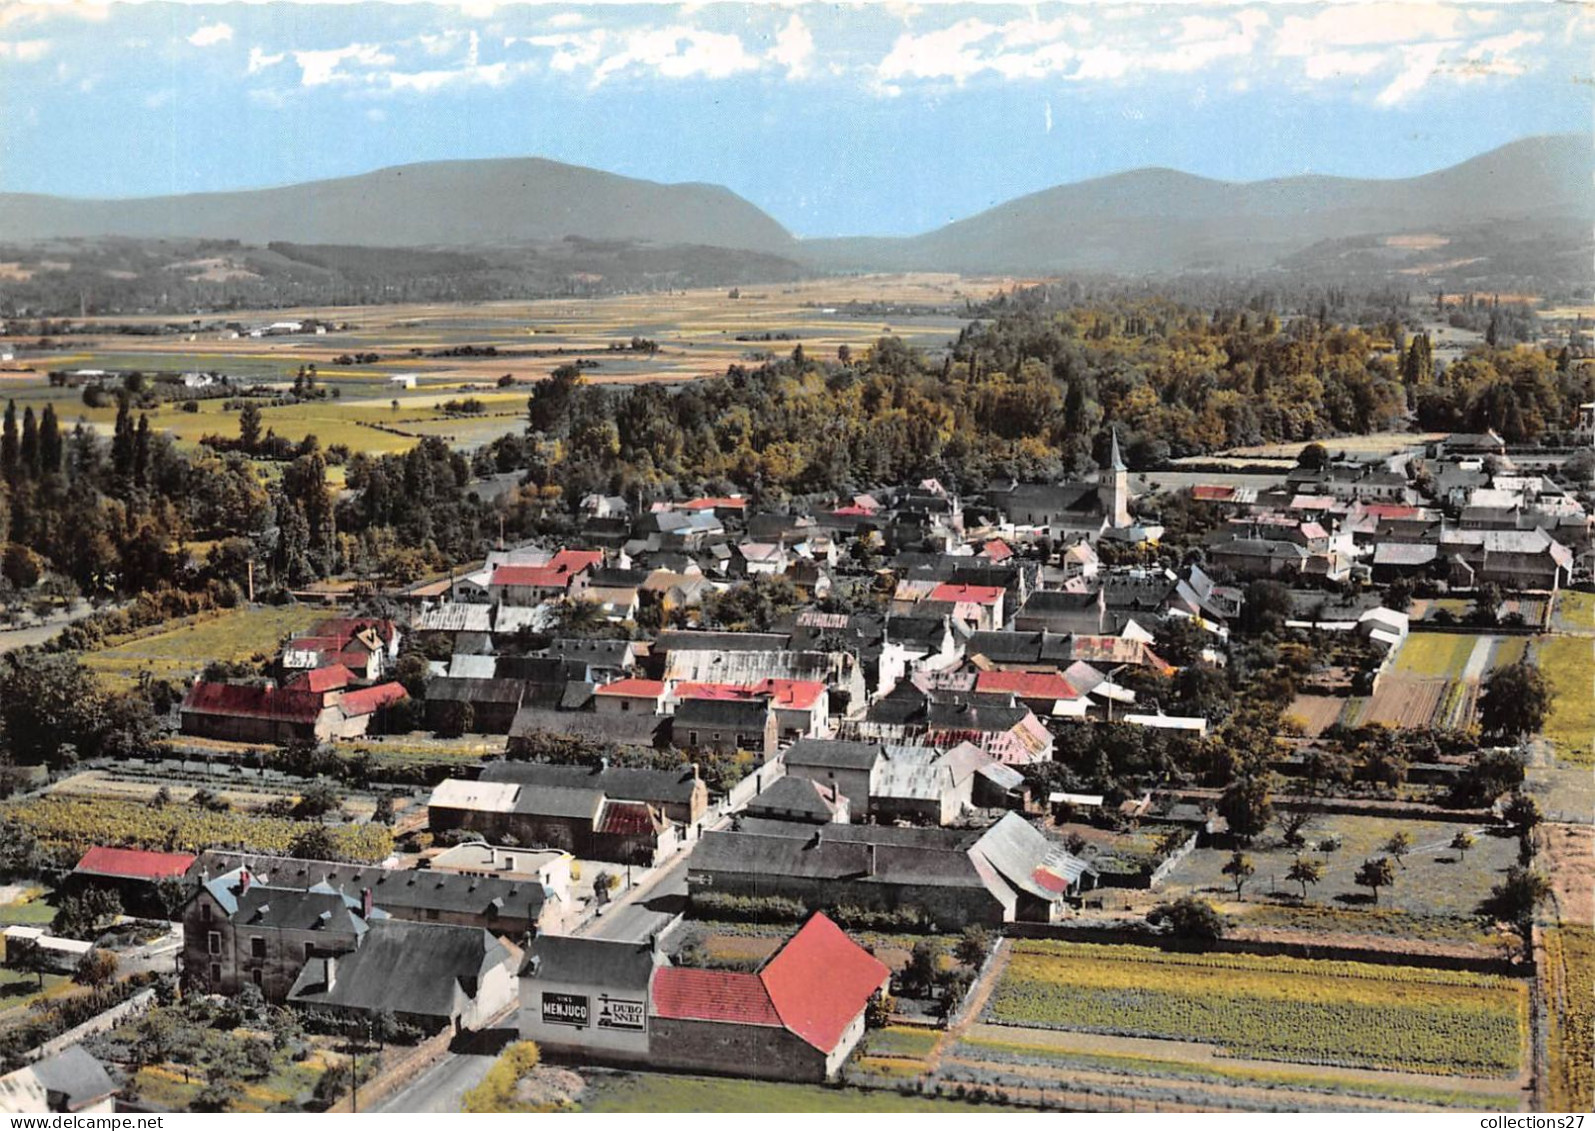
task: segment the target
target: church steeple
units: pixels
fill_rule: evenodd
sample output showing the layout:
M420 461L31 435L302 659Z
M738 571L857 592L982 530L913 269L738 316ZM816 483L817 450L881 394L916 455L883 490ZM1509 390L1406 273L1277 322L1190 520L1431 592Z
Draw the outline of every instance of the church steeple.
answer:
M1108 465L1098 473L1098 496L1109 526L1115 529L1122 529L1130 526L1132 522L1128 507L1130 499L1127 467L1123 461L1115 427L1111 433L1110 459Z

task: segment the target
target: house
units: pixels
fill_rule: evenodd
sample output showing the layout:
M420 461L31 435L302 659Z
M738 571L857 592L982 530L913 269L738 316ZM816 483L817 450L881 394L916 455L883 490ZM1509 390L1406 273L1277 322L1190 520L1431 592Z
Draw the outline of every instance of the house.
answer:
M94 1115L115 1113L119 1087L99 1061L80 1045L74 1044L0 1077L0 1115L59 1113Z
M1440 534L1439 546L1449 563L1451 584L1470 587L1492 582L1510 589L1552 591L1565 586L1569 582L1574 560L1572 552L1543 529L1534 528L1526 530L1446 530Z
M1041 718L1060 717L1080 718L1086 715L1089 704L1088 697L1059 672L979 671L975 678L975 692L982 694L1010 695Z
M874 767L882 754L881 744L868 742L802 739L786 750L782 757L788 777L812 781L837 793L847 800L850 813L861 818L868 813Z
M564 740L574 738L621 746L654 749L668 746L671 741L671 720L669 716L635 713L566 710L526 705L517 712L509 729L507 751L511 756L529 758L541 756L550 743L557 746Z
M744 811L749 817L816 823L847 823L850 819L849 800L833 786L803 778L782 775L749 801Z
M776 720L778 741L788 743L804 737L825 738L829 732L828 721L829 700L826 685L817 680L766 679L752 684L700 683L682 682L675 685L673 697L680 704L689 700L754 701L767 703Z
M677 746L693 749L708 749L722 752L748 751L767 761L778 749L777 717L765 699L730 700L719 698L690 698L682 701L676 708L672 725L673 740Z
M1001 628L1005 620L1003 609L1005 590L1000 587L951 583L942 583L931 589L925 599L931 602L952 606L952 619L972 631L994 631Z
M736 829L706 832L688 862L688 886L693 900L707 895L774 896L797 900L813 910L850 905L871 910L918 913L944 931L976 924L994 927L1013 921L1051 921L1061 916L1065 898L1094 884L1094 872L1087 863L1054 844L1017 814L1009 813L987 830L897 827L882 825L810 825L744 818Z
M397 659L401 638L400 630L393 621L382 618L360 618L336 617L319 620L305 633L293 638L284 648L281 663L284 672L317 669L340 663L362 681L376 681L389 671Z
M1258 538L1238 538L1211 546L1208 550L1208 560L1213 567L1229 572L1238 578L1249 579L1274 578L1291 578L1303 573L1310 553L1304 546L1285 540Z
M991 760L972 744L964 743L947 750L921 746L885 746L872 771L869 802L871 818L884 823L905 820L915 824L950 825L972 807L976 770Z
M581 858L651 866L674 852L680 841L675 828L657 807L644 802L608 798L602 790L586 786L525 786L508 782L492 783L447 779L435 788L428 803L429 825L436 832L464 830L501 843L510 838L522 845L560 849Z
M653 971L649 997L650 1059L653 1067L686 1072L709 1072L764 1079L819 1083L834 1079L864 1034L866 1012L871 1001L888 990L890 972L887 966L852 940L824 914L815 914L755 973L664 966Z
M587 587L587 575L603 562L603 552L596 550L561 550L545 565L500 565L493 570L486 587L489 600L511 605L527 606L562 597L580 597Z
M320 693L304 689L280 688L272 684L238 684L200 680L192 684L179 708L181 732L186 735L237 742L280 744L292 741L326 742L341 736L345 718L338 705L338 692Z
M359 908L370 898L373 911L398 919L478 927L512 939L555 923L565 910L548 899L542 883L439 871L411 870L214 850L203 853L189 875L203 887L210 876L234 875L242 868L254 878L255 886L340 895ZM184 908L185 935L196 911L196 899Z
M202 881L184 913L183 971L188 984L201 992L234 996L247 984L257 985L269 1002L284 1002L307 961L316 956L347 953L353 950L377 913L369 898L351 897L326 885L299 887L276 886L256 881L252 870L243 867Z
M318 954L306 961L286 997L288 1004L362 1018L390 1014L402 1023L414 1024L429 1032L479 1030L519 1000L514 972L519 956L483 928L381 918L373 923L352 952Z
M69 893L91 888L115 891L127 913L163 919L168 918L170 910L162 899L161 885L174 881L181 883L197 858L193 854L156 852L144 850L96 846L89 849L78 861L64 886Z
M572 856L564 851L501 847L478 841L471 841L446 849L426 862L428 871L502 879L518 884L541 884L546 899L557 900L568 910L571 906Z
M595 711L602 714L621 714L634 712L639 714L656 715L665 713L665 706L667 699L667 685L664 681L635 678L625 678L594 688Z
M871 706L864 719L843 728L848 737L893 744L933 746L946 749L968 741L998 761L1015 765L1052 760L1053 736L1028 707L1014 704L1009 696L996 703L991 696L971 697L955 692L925 693L907 684Z
M642 802L658 809L670 820L683 824L694 824L704 817L708 808L708 790L695 763L668 770L611 766L606 761L596 765L564 765L532 762L498 761L483 767L480 777L482 783L507 783L534 788L584 788L600 790L608 797L624 801Z
M487 679L433 677L426 681L426 720L428 729L485 734L510 734L526 692L526 683L520 680L491 678Z

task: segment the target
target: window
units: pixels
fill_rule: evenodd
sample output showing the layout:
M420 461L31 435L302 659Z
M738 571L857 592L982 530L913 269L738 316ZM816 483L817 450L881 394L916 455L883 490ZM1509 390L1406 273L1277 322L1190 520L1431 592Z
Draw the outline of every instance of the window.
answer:
M695 731L689 731L688 738L688 742L690 746L697 746L699 743L699 732Z
M266 957L266 942L264 938L260 936L252 936L250 939L250 951L251 957L262 959Z
M208 903L201 904L201 917L203 921L208 922L212 921L212 906Z
M438 908L426 908L426 918L429 920L437 920L439 916Z
M257 987L263 987L263 971L257 968L252 971L252 980Z
M213 963L210 967L210 983L213 988L219 987L221 982L221 966Z
M214 955L218 955L222 953L221 936L219 932L215 931L210 931L207 935L207 941L208 953Z
M304 956L307 961L313 957L314 948L314 944L307 941L304 945Z
M631 703L627 700L622 699L621 704L622 712L627 712L631 710Z

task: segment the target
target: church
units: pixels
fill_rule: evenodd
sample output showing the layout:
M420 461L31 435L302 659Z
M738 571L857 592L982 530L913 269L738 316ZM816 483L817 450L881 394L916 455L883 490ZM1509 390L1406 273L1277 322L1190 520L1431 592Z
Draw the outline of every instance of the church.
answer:
M1035 528L1060 542L1097 541L1103 538L1131 541L1155 540L1155 535L1135 522L1130 513L1129 472L1122 459L1116 429L1112 437L1108 466L1099 471L1094 482L1052 484L1044 483L1015 483L993 487L985 496L1013 526Z

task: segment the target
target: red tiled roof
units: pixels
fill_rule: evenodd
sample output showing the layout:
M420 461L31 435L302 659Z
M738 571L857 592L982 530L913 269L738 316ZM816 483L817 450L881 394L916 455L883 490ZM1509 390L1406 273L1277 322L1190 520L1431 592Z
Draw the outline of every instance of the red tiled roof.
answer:
M564 568L573 574L602 565L604 558L603 552L599 550L567 550L559 550L551 560L550 565Z
M75 866L74 873L108 877L151 880L182 877L198 858L194 855L183 853L168 853L96 846L89 849Z
M290 686L296 690L305 690L320 693L346 688L355 678L349 668L340 663L335 663L299 674L291 681Z
M660 967L653 975L651 999L653 1015L666 1019L720 1022L778 1028L784 1025L759 974L677 967Z
M851 505L838 508L831 513L836 516L847 517L869 517L875 514L875 510L858 505Z
M1197 485L1192 487L1192 497L1197 500L1204 501L1227 501L1233 499L1236 493L1236 488L1232 486L1210 485Z
M636 678L626 678L596 688L593 694L623 697L656 698L665 693L665 681Z
M886 980L889 972L885 964L858 945L823 913L815 913L758 974L783 1025L806 1042L827 1054L836 1048L842 1036Z
M346 715L356 716L372 713L391 704L408 698L408 691L398 682L390 682L350 692L343 695L340 701L340 706Z
M506 565L495 568L489 582L489 586L518 586L562 589L567 587L573 575L564 567L551 565L543 566L520 566Z
M942 583L934 588L928 595L930 601L994 605L1003 595L1005 590L1001 587Z
M391 619L375 618L331 617L316 622L309 630L309 635L322 636L337 636L346 640L352 638L369 629L375 631L379 639L386 643L391 643L397 632L397 627Z
M745 701L756 697L755 692L747 685L719 682L681 682L676 685L675 692L676 699L687 700Z
M747 500L737 497L700 497L684 503L681 508L685 510L728 509L745 509Z
M826 684L820 681L770 678L754 686L754 690L770 696L773 707L802 710L810 709L826 692Z
M623 836L648 834L657 831L657 825L648 803L607 799L594 823L594 833Z
M1002 540L992 540L985 543L981 551L983 555L993 562L1005 561L1013 556L1013 550Z
M1419 507L1412 505L1384 504L1370 504L1363 508L1365 514L1384 519L1405 519L1418 517Z
M364 666L364 657L375 650L358 636L333 635L308 635L292 639L285 647L285 651L314 651L325 657L353 654L362 657L358 662L359 666ZM329 660L328 662L342 662Z
M309 723L313 722L325 707L320 694L294 689L280 689L268 686L244 685L199 681L188 691L180 710L199 714L280 719Z
M975 690L979 692L1010 693L1025 699L1048 699L1057 700L1078 698L1080 693L1063 675L1054 672L990 671L983 671L976 675Z

